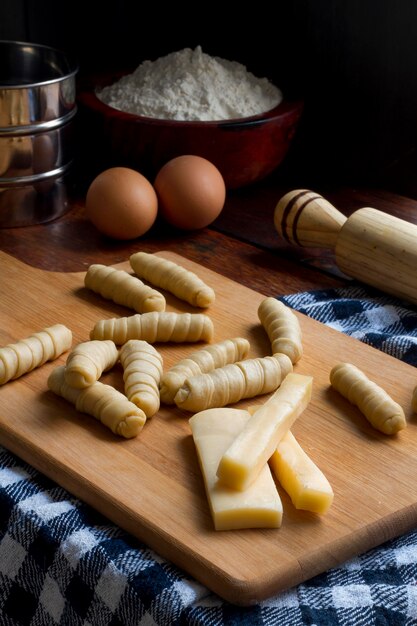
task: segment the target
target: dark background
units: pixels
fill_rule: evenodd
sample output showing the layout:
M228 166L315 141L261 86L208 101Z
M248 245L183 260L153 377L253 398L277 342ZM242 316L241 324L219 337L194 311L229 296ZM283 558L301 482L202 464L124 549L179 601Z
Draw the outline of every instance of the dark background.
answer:
M267 76L281 88L287 97L303 97L305 104L303 119L288 160L292 168L325 181L377 183L389 176L402 160L414 154L417 135L417 3L413 0L388 1L366 0L290 0L273 2L273 10L260 3L252 3L250 11L241 5L197 3L194 10L153 2L148 7L139 1L119 0L112 4L93 2L62 3L38 0L2 0L0 7L0 38L22 40L52 45L76 56L79 64L79 81L92 74L121 70L133 70L142 60L155 58L181 48L201 45L205 52L241 62L259 76Z

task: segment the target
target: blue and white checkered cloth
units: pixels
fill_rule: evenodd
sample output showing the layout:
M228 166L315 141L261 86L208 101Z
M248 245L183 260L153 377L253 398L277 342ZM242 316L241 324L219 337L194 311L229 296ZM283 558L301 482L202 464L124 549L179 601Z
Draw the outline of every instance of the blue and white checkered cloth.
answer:
M129 535L9 452L0 448L0 626L220 626L224 625L289 626L385 626L398 625L417 626L417 532L411 532L253 607L243 608L229 604ZM281 298L287 304L309 316L417 366L417 312L396 300L354 287L341 289L304 293Z

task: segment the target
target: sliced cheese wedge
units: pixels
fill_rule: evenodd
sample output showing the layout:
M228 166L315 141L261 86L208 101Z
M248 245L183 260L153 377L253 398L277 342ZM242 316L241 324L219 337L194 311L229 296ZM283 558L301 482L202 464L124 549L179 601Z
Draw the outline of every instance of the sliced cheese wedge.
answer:
M326 513L333 501L334 495L331 485L323 473L302 448L292 433L288 431L281 440L269 461L270 467L282 486L290 497L295 508L309 511L320 514Z
M244 428L221 457L217 471L217 476L222 483L234 489L245 490L255 480L262 468L273 454L279 442L308 404L311 398L313 377L290 373L286 377L281 385L271 398L251 416Z
M288 431L281 440L269 461L270 468L277 479L290 497L295 508L301 509L320 514L325 514L333 503L334 493L328 479L300 445L291 431ZM261 405L252 405L247 409L251 416L259 409Z
M225 530L249 528L279 528L282 521L282 504L268 464L264 465L257 478L245 492L237 491L219 483L216 473L220 458L249 420L250 416L248 411L228 408L208 409L196 414L189 420L204 480L206 492L214 525L216 530Z

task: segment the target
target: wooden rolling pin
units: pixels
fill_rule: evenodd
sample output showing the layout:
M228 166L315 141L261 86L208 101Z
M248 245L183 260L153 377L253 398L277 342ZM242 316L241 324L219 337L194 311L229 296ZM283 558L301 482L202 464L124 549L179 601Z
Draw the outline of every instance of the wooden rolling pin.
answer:
M276 206L274 217L275 228L281 236L289 242L300 246L333 248L335 255L338 268L347 275L377 288L383 291L417 304L417 226L372 208L361 208L347 218L321 196L309 190L294 190L283 196Z

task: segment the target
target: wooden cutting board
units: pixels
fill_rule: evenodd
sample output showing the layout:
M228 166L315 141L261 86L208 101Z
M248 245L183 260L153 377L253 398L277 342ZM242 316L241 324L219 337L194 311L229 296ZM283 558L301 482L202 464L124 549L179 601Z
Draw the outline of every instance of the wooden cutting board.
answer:
M329 478L336 494L333 505L325 517L295 510L285 493L279 488L285 509L282 529L214 532L187 418L191 415L166 406L148 422L139 437L133 440L120 440L93 418L76 412L70 404L47 390L46 380L53 367L65 361L66 355L0 388L0 443L154 549L232 603L248 605L284 590L412 528L417 522L417 427L417 418L411 414L410 397L417 380L416 369L300 314L305 354L295 371L314 375L313 402L292 428L296 437ZM74 343L87 340L91 328L98 319L133 313L83 288L84 273L55 273L32 268L0 252L1 274L0 345L17 340L54 323L65 323L74 333ZM165 252L161 254L193 270L216 289L216 304L208 311L215 325L215 341L241 334L251 341L251 357L270 354L270 344L257 319L257 308L263 296L176 255ZM406 430L391 438L374 431L356 409L329 387L328 378L331 367L340 360L352 361L382 385L404 407L409 424ZM195 349L196 345L160 345L166 368ZM121 389L122 371L117 367L103 379ZM167 310L192 311L189 306L170 296ZM255 402L251 400L239 403L243 407ZM117 267L130 270L127 262Z

